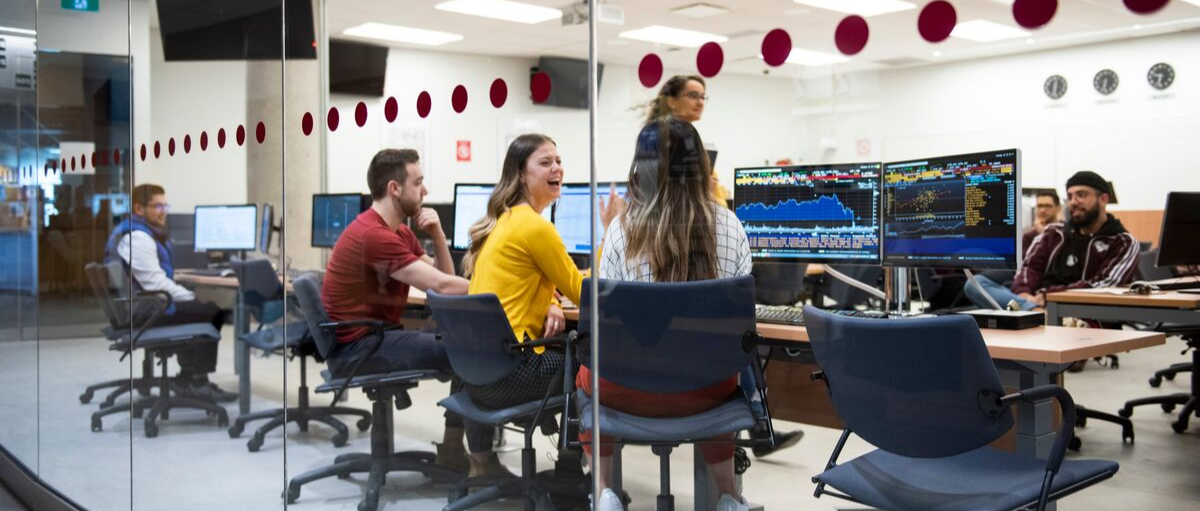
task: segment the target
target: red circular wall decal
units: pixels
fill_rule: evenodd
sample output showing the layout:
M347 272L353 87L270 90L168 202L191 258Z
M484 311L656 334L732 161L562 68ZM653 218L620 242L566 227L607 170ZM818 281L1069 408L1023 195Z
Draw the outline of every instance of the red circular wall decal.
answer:
M363 127L367 121L368 115L368 111L366 106L364 102L361 101L356 104L355 110L355 121L358 127Z
M1016 0L1012 5L1012 11L1015 21L1022 27L1031 29L1043 26L1049 22L1055 14L1058 6L1057 0Z
M159 141L155 141L153 148L153 155L156 160L160 157L161 149L160 143Z
M167 147L168 147L168 155L173 156L175 152L175 146L176 148L175 140L173 137L169 138L169 139Z
M98 166L99 164L98 157L98 153L94 150L91 154L91 161L93 162L93 166Z
M918 31L925 40L932 43L940 42L948 38L955 27L957 19L955 8L949 2L942 0L936 0L927 4L922 10L918 19Z
M303 115L301 123L302 133L306 136L311 135L314 125L314 121L311 112L307 112Z
M532 101L536 104L541 104L547 100L552 90L552 82L550 76L544 72L538 72L531 77L530 88Z
M389 97L385 103L385 108L384 112L386 121L390 123L394 122L398 115L398 103L395 97Z
M432 105L431 95L426 91L422 91L418 96L416 106L418 115L422 118L426 118L430 113Z
M113 161L114 165L119 165L121 160L121 153L119 149L114 149L113 152Z
M453 89L451 97L452 107L456 113L462 113L466 108L468 101L468 93L466 87L460 84Z
M835 42L840 52L846 55L854 55L862 51L865 47L869 38L869 27L865 19L857 15L852 15L843 19L839 24L835 33Z
M257 143L260 144L264 143L267 134L266 130L265 123L261 121L259 121L256 126L255 134Z
M697 53L696 61L697 69L701 76L707 78L711 78L717 75L720 71L723 65L723 51L720 45L715 42L708 42L701 46Z
M761 52L764 62L773 67L777 67L783 65L790 54L792 46L791 38L787 31L780 28L776 28L767 33L762 42L761 48Z
M1129 10L1138 14L1151 14L1163 8L1168 2L1168 0L1124 0L1124 4Z
M236 132L236 139L238 146L244 145L246 138L246 131L244 125L238 125Z
M641 60L638 67L638 73L639 79L642 85L647 88L652 88L656 86L662 78L663 72L663 64L661 58L655 54L651 53L644 56Z
M506 82L503 79L497 78L491 85L489 93L491 104L496 108L502 107L506 102L508 91Z
M330 132L336 131L339 125L340 121L340 115L338 110L336 107L332 107L328 110L327 117L327 126Z
M206 131L202 131L200 136L199 143L201 151L206 151L208 144L208 136Z
M86 169L87 167L87 156L85 155L81 155L80 158L80 168L82 169Z
M226 132L224 128L220 128L217 135L217 142L219 148L224 148L226 144L227 137L226 136Z
M140 148L140 160L145 161L147 157L147 148L145 144L143 143Z
M72 157L70 161L70 168L73 172L76 168L76 158Z
M190 153L191 146L192 144L191 140L190 135L185 135L183 142L183 148L185 153Z

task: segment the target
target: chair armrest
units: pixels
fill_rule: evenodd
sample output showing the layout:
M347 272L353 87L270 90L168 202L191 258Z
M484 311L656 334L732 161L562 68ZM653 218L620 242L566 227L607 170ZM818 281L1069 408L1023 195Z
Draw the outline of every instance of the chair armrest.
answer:
M160 298L154 301L158 304L149 318L139 327L131 338L130 343L131 348L136 345L142 335L156 324L162 316L173 304L173 299L171 295L164 290L158 290L154 291L139 291L130 299L122 298L117 299L118 302L135 302L152 298Z
M1076 411L1073 399L1067 390L1060 386L1051 384L1040 386L1006 395L998 399L998 404L1006 407L1018 403L1030 403L1047 399L1054 399L1058 402L1062 410L1062 424L1059 431L1047 462L1047 471L1057 474L1073 435L1076 417Z
M317 326L332 332L342 328L367 327L371 329L373 343L368 349L367 354L359 359L351 370L344 378L343 384L335 393L330 406L334 406L342 399L352 380L367 360L371 359L380 347L384 338L384 333L389 325L383 321L375 320L351 320L347 321L322 323Z
M530 349L538 347L575 345L581 339L587 339L587 334L581 335L573 329L572 331L549 337L521 342L511 343L507 346L509 349L518 350Z

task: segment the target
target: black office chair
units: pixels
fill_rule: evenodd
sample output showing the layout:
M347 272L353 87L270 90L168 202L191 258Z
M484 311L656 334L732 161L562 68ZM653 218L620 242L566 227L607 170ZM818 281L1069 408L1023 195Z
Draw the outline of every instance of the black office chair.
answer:
M1168 267L1160 268L1156 266L1159 249L1154 249L1143 252L1139 257L1138 266L1139 280L1152 281L1169 279L1176 276L1172 268ZM1179 373L1194 371L1194 365L1191 361L1182 363L1176 363L1166 368L1157 371L1149 380L1149 384L1155 388L1160 387L1164 379L1173 381ZM1168 325L1156 323L1135 325L1138 329L1158 331L1170 334L1182 334L1192 330L1182 325ZM1186 354L1186 350L1182 353Z
M350 388L360 388L373 403L370 453L350 453L337 456L333 465L312 470L291 479L284 495L286 502L291 505L299 498L301 487L309 482L333 476L344 479L355 473L369 473L365 494L358 506L358 511L375 511L378 507L380 492L388 473L399 471L418 472L432 479L449 481L459 477L456 471L435 464L436 455L432 452L418 451L394 452L392 423L394 406L396 410L403 410L413 405L408 391L417 386L421 380L449 378L436 370L399 371L385 374L357 375L364 362L370 359L382 342L385 326L381 321L367 320L331 322L321 301L322 278L316 274L304 274L293 282L294 291L321 357L327 359L337 343L335 333L338 328L369 327L373 334L368 340L373 343L367 355L355 365L347 376L328 380L315 390L319 393L334 393L333 404L337 403ZM368 342L367 338L356 342Z
M1006 395L975 321L960 315L898 320L884 320L844 317L805 307L808 332L821 370L815 375L826 382L834 407L846 426L823 473L814 477L816 496L829 495L884 510L1044 510L1049 503L1112 477L1119 468L1117 463L1104 460L1063 460L1073 431L1075 410L1070 394L1058 385L1045 385ZM1014 421L1010 408L1014 403L1057 400L1063 412L1063 423L1046 460L995 450L989 445L1013 427ZM846 462L839 462L840 454L852 432L878 449Z
M104 409L114 405L118 397L135 390L142 396L148 396L161 382L153 373L153 358L143 357L142 376L133 378L127 377L89 385L79 397L81 404L88 404L100 390L113 389L100 404L99 408ZM105 285L95 280L96 274L87 268L102 266L97 263L89 263L85 268L85 273L97 300L106 316L110 318L116 315L109 300L105 296ZM131 345L117 342L129 334L130 329L127 324L118 331L111 324L103 327L102 332L106 340L112 343L118 343L109 348L121 352L120 361L132 355ZM129 323L132 318L122 318L122 323Z
M142 417L145 410L150 409L144 418L144 433L147 438L155 437L159 434L158 419L169 420L170 410L180 408L203 410L210 417L216 417L219 428L228 426L227 411L212 399L172 394L172 383L168 373L168 360L177 353L200 344L220 342L220 333L209 322L167 326L155 326L174 301L166 291L140 291L135 294L129 290L130 279L122 263L112 262L105 265L89 264L84 270L89 273L89 281L99 285L99 294L107 304L104 308L114 332L128 331L109 348L116 351L144 350L147 358L157 358L162 369L158 384L159 394L135 400L128 409L133 418ZM111 406L92 413L91 428L94 432L102 431L102 417L126 411L126 407ZM128 327L129 318L133 317L132 311L138 304L152 301L153 307L144 323Z
M315 342L305 321L286 322L286 329L281 324L271 328L263 328L274 323L288 321L285 309L284 288L269 261L265 259L246 261L232 259L231 264L238 282L243 306L259 324L259 330L239 337L253 347L268 353L285 354L290 358L300 358L300 383L297 406L257 412L239 416L228 430L230 438L238 438L248 422L263 419L270 420L261 426L247 443L249 452L256 452L262 447L267 433L290 422L296 423L301 432L307 432L310 420L326 424L337 432L330 440L335 447L345 446L349 433L345 424L332 416L337 415L351 415L360 417L356 424L359 431L366 431L372 425L370 412L353 408L330 406L316 407L310 406L306 362L310 356L322 361Z
M807 264L771 262L756 262L752 268L752 274L754 278L756 303L767 305L780 305L793 306L804 300Z
M505 377L520 365L524 357L517 351L538 346L565 346L570 354L571 336L541 339L522 344L517 342L500 302L494 294L459 296L446 296L430 292L427 303L438 326L439 336L445 346L456 375L467 383L479 386L491 384ZM554 417L564 408L564 382L550 382L543 398L503 409L487 409L476 405L466 391L461 391L439 402L440 406L469 420L498 427L516 424L525 438L521 453L522 465L521 477L515 480L480 477L461 480L450 492L449 503L442 511L461 511L495 500L506 498L523 498L526 511L553 511L555 507L550 497L553 481L549 478L539 478L536 469L536 452L532 444L534 432L540 426L547 435L557 433ZM580 495L586 495L586 485L575 484L573 489ZM485 486L470 495L469 488Z
M836 302L836 309L851 309L859 305L870 305L871 295L840 280L827 273L824 277L824 295ZM883 274L883 268L878 266L832 265L833 269L869 286L878 287ZM822 299L822 305L826 305Z
M585 280L580 315L580 336L589 336L592 313L599 316L602 350L615 356L602 355L600 368L591 367L590 344L579 348L580 361L608 381L627 388L652 393L682 393L707 388L738 375L751 374L754 390L764 406L755 408L740 387L725 403L706 411L687 417L642 417L612 409L581 390L575 392L580 429L594 430L592 407L599 407L599 433L619 438L618 445L647 445L660 459L660 490L656 506L659 511L674 510L674 498L670 490L670 453L679 445L711 442L710 438L750 431L750 438L727 440L737 446L771 445L773 435L758 345L754 311L755 283L750 276L714 280L672 283L649 283L600 280L597 309L590 309L590 283Z

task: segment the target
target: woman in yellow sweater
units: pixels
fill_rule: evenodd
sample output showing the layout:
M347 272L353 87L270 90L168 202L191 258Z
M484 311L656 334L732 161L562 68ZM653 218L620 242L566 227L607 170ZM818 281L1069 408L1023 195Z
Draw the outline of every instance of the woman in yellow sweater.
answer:
M565 317L555 297L555 288L573 302L579 302L583 277L570 257L555 227L540 214L560 196L564 173L555 142L545 135L528 134L518 137L508 148L499 181L488 202L485 216L470 228L470 247L463 261L463 271L470 279L469 294L491 293L498 296L517 339L522 342L558 334L565 328ZM562 352L538 348L525 354L526 360L509 375L490 385L483 386L463 385L474 402L484 408L502 408L542 398L552 380L560 374L564 363ZM466 427L471 459L471 475L493 475L504 471L491 449L492 428L468 422ZM620 211L623 201L614 194L609 204L599 203L605 228Z

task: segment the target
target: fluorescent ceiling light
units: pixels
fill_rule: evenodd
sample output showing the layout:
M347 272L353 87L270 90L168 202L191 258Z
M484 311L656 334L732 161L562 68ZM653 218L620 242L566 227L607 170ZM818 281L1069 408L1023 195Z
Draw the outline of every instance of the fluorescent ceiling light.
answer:
M990 42L1031 36L1031 32L985 20L973 20L960 23L953 29L951 36L979 42Z
M729 41L728 37L702 32L680 29L658 25L654 25L620 33L618 37L689 48L698 47L708 42L714 42L723 43Z
M1182 0L1186 3L1187 3L1200 7L1200 0Z
M7 32L19 34L35 35L37 34L36 30L25 29L5 26L0 26L0 32Z
M800 48L793 48L785 62L810 67L822 66L840 63L849 62L850 59L842 55L811 50Z
M556 19L561 19L562 11L558 9L506 0L452 0L437 3L434 9L527 24L535 24Z
M699 19L729 12L726 8L710 4L702 3L697 3L690 5L677 8L669 11L674 14Z
M849 14L855 14L867 17L915 9L916 5L907 1L897 0L793 0L797 3L823 9Z
M458 34L379 23L369 22L342 31L344 35L431 46L436 46L461 40L463 36Z

